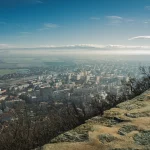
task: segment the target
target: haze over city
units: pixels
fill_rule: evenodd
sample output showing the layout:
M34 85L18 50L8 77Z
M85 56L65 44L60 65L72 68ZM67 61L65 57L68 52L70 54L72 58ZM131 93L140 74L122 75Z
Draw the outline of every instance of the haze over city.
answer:
M149 150L150 144L150 43L150 0L0 0L0 150Z

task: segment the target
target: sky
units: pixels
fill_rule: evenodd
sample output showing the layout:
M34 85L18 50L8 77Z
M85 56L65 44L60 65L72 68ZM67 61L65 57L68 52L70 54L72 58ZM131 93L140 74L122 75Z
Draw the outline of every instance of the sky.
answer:
M58 49L72 48L83 49L81 48L88 49L131 49L150 50L150 0L0 0L0 49L11 48L43 48L43 47L55 49L60 48Z

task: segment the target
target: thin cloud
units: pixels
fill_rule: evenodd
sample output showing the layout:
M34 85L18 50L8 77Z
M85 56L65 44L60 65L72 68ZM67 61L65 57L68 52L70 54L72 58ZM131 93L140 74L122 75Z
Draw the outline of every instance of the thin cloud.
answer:
M91 20L100 20L100 18L98 17L90 17Z
M106 17L108 21L108 25L119 25L124 23L128 24L132 24L136 21L134 20L129 18L125 18L118 16L106 16Z
M117 19L122 20L123 18L119 16L105 16L109 19Z
M43 3L43 1L37 0L36 3L41 4Z
M145 6L146 11L147 10L150 10L150 6Z
M28 3L37 4L42 4L45 3L41 0L29 0L31 1L27 0L30 2Z
M0 49L5 49L14 48L14 47L8 44L0 44Z
M45 23L42 28L36 30L41 31L50 29L54 28L52 29L60 27L59 25L51 23Z
M0 49L4 48L9 49L9 48L16 49L20 49L24 50L25 49L33 49L37 50L39 49L43 50L41 49L54 50L75 50L73 49L78 50L98 50L102 51L109 50L149 50L150 48L150 46L136 46L120 45L111 45L113 44L107 45L103 45L87 44L83 44L67 45L56 46L54 45L43 45L32 47L21 47L13 46L13 47L9 45L5 44L0 44Z
M46 23L44 24L45 28L58 28L59 26L59 25L51 23Z
M44 45L46 46L42 45L37 47L43 49L41 48L53 49L51 50L56 49L65 49L63 50L69 49L67 50L71 49L69 50L73 49L88 50L103 50L101 51L106 50L133 50L131 49L135 50L140 49L146 50L148 49L149 51L150 47L150 46L137 46L121 45L111 45L113 44L107 45L103 45L87 44L78 44L74 45L64 45L60 46L48 45Z
M75 48L83 49L87 48L85 49L90 48L95 48L93 49L102 48L106 47L102 45L88 44L78 44L74 45L64 45L60 46L48 45L42 45L39 47L44 48L50 48L61 49L72 48L75 49L73 48L77 49Z
M150 23L150 22L149 18L148 20L144 20L143 23L146 24Z
M150 39L150 36L138 36L134 37L127 39L129 40L142 39Z
M108 25L116 25L114 26L119 25L123 22L123 18L119 16L106 16L106 17L108 20Z

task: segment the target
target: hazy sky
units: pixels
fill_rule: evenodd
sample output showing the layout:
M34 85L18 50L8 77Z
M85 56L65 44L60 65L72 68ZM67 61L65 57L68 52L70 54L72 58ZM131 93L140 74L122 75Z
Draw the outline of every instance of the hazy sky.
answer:
M127 48L132 48L131 46L137 47L143 49L150 49L150 0L0 0L0 48L23 47L55 47L60 46L59 48L65 47L72 45L72 47L79 47L81 48L85 46L88 47L105 48L120 47L124 49Z

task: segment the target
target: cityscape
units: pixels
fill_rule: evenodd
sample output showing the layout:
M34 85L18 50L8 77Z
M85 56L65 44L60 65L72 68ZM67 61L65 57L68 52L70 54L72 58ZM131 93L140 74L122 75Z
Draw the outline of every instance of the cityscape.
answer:
M150 41L150 0L0 0L0 150L150 150Z
M56 105L61 105L64 99L66 99L69 101L79 101L77 100L85 101L85 103L92 101L97 94L103 99L101 100L106 100L107 94L108 93L114 94L118 96L123 94L123 81L127 82L130 77L141 78L142 76L139 69L140 63L136 61L131 62L122 60L118 61L105 61L107 60L101 61L97 61L73 64L66 63L65 65L57 64L53 64L47 67L37 67L25 69L19 69L24 73L20 72L9 74L7 74L0 76L1 85L0 92L0 115L1 129L3 129L3 124L5 127L5 121L11 121L18 118L13 116L15 115L17 106L24 105L32 103L32 104L36 104L40 107L46 109L51 102L55 102ZM35 111L31 110L30 115L34 115ZM22 109L24 107L20 107L20 112Z

